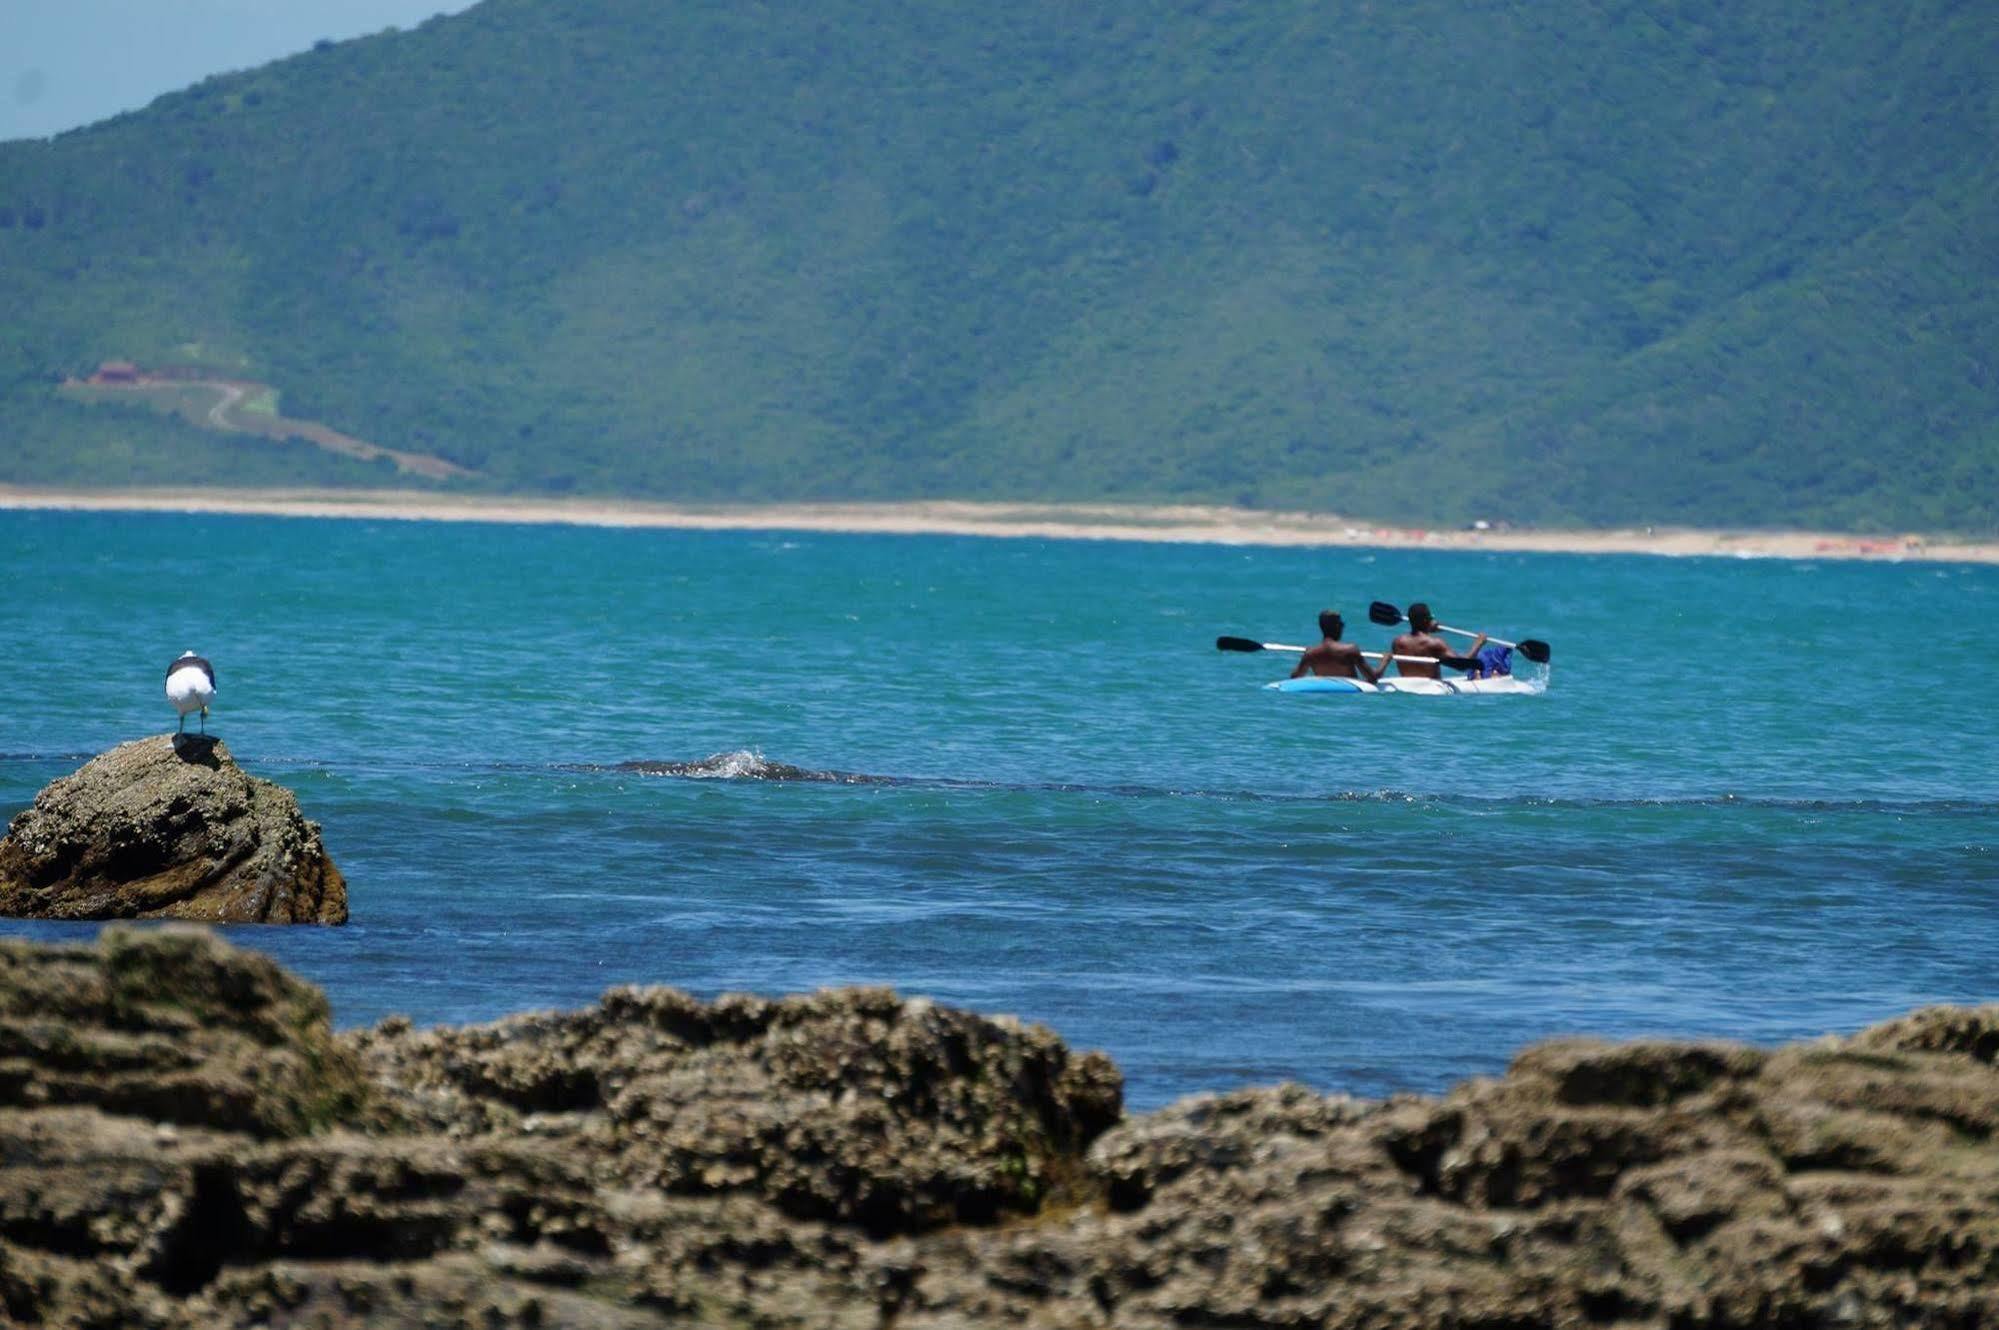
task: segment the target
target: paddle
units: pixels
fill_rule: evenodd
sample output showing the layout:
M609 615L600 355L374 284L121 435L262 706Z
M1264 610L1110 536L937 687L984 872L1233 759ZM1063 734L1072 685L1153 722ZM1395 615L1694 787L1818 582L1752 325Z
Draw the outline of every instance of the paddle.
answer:
M1538 664L1549 664L1551 649L1546 642L1534 639L1528 639L1515 643L1492 637L1487 637L1492 644L1517 650L1529 660ZM1375 600L1370 606L1369 617L1376 625L1393 626L1406 622L1404 614L1397 606ZM1439 623L1435 625L1439 630L1474 639L1479 634Z
M1301 653L1309 649L1303 646L1275 643L1266 643L1239 637L1223 636L1216 639L1217 650L1237 652L1281 651ZM1448 656L1440 659L1435 657L1410 655L1397 655L1393 659L1403 662L1423 664L1444 664L1453 668L1469 669L1476 663L1470 658ZM1365 654L1374 658L1382 653L1363 650Z
M1297 652L1303 652L1309 648L1302 646L1274 643L1265 643L1239 637L1223 636L1216 639L1217 650L1237 652L1258 652L1267 650Z

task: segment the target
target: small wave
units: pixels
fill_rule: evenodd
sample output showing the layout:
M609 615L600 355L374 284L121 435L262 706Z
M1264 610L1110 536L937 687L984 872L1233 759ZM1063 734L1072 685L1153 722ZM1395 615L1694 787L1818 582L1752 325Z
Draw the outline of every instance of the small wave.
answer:
M1783 813L1992 816L1999 813L1999 801L1975 798L1838 798L1744 795L1734 793L1607 797L1527 793L1479 794L1410 791L1392 788L1332 790L1311 792L1117 782L1021 781L942 776L905 776L817 770L771 761L753 750L734 750L695 761L628 761L609 766L573 766L571 770L631 772L694 779L784 781L1006 793L1074 794L1121 799L1185 799L1266 804L1378 804L1442 808L1571 811L1627 811L1688 809L1757 810Z
M1730 793L1616 797L1526 794L1491 795L1450 793L1423 794L1393 790L1353 791L1299 797L1335 802L1376 802L1425 804L1471 808L1506 808L1593 811L1707 809L1737 809L1795 813L1988 816L1999 814L1999 801L1974 798L1848 798L1748 795Z
M1951 797L1867 797L1855 798L1717 793L1605 796L1531 792L1473 793L1393 789L1261 790L1241 787L1106 781L1016 780L938 775L895 775L814 769L769 759L753 749L736 749L693 760L631 760L615 763L382 760L329 762L323 757L270 755L257 758L258 769L307 771L316 776L403 771L610 774L632 774L683 779L820 784L929 790L1069 794L1118 799L1179 799L1283 805L1372 804L1430 808L1539 811L1630 811L1705 809L1793 814L1976 817L1999 817L1999 799L1970 795ZM92 753L0 753L0 762L82 762Z
M753 750L734 750L715 754L695 761L667 761L637 760L618 763L607 769L641 774L701 780L737 780L850 784L896 784L895 778L855 773L816 770L769 760Z

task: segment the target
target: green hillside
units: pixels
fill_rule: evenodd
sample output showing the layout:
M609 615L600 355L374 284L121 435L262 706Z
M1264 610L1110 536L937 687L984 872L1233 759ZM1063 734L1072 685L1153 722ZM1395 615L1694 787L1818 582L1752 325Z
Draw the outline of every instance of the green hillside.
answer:
M113 484L193 473L214 483L379 482L381 470L56 397L54 383L107 359L216 366L278 386L286 414L475 468L490 488L708 499L955 497L1213 499L1394 518L1999 529L1999 27L1977 2L1400 4L1195 0L1171 5L759 5L707 0L487 0L468 12L202 83L133 114L47 142L0 144L0 481Z

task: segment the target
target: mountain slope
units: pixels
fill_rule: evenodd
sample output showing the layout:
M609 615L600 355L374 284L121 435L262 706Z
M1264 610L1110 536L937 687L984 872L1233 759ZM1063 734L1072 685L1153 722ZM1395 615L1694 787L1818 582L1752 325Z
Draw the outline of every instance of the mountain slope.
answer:
M43 478L51 451L109 484L123 478L104 441L126 417L48 403L50 379L109 358L226 364L284 390L286 413L477 468L491 486L698 498L903 497L1214 498L1414 518L1999 527L1999 385L1993 381L1999 34L1977 5L1635 4L1321 6L1292 0L1086 11L1036 0L995 11L951 4L896 11L840 0L805 9L696 2L489 0L466 13L207 82L132 115L48 142L0 146L0 406L39 442L0 446L0 479Z

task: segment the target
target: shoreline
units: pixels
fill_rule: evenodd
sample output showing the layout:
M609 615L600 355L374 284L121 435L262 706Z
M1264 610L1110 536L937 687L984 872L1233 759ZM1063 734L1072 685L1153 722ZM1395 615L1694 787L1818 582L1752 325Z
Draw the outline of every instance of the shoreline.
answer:
M403 490L234 489L204 488L89 490L0 486L0 510L145 512L412 521L441 521L697 530L757 530L860 534L961 535L1000 538L1088 539L1269 546L1841 560L1999 563L1999 540L1962 540L1921 536L1870 537L1837 532L1680 528L1446 530L1384 524L1324 513L1258 511L1218 505L932 500L714 504L442 494Z

